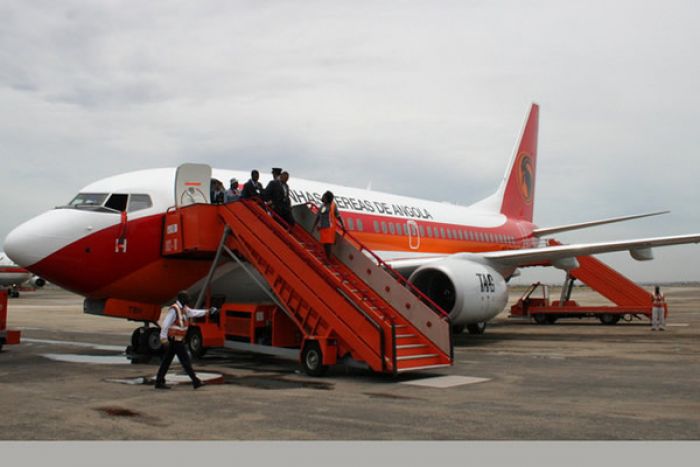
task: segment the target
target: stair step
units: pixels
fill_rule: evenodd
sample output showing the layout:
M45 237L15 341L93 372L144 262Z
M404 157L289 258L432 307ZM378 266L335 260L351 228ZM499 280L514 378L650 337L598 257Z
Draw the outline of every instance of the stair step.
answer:
M411 349L415 348L428 347L427 344L405 344L403 345L397 345L396 348L397 350L404 349Z
M452 365L448 364L444 364L440 364L424 365L420 366L412 367L397 368L396 372L401 373L411 371L423 370L428 369L434 369L450 367Z
M415 334L397 334L396 337L397 339L404 338L410 338L417 337L417 335Z
M426 358L424 359L437 357L440 355L436 354L419 354L421 355L417 355L401 356L397 357L397 361L402 361L419 359Z

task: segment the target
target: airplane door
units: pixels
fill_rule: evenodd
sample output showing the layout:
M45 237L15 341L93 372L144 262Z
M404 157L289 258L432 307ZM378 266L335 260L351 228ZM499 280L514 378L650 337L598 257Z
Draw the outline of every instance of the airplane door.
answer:
M419 249L420 245L420 234L418 226L416 222L412 220L407 220L407 226L409 243L409 247L414 250Z
M175 183L175 205L180 207L198 203L210 204L211 166L204 164L197 164L188 163L180 165L177 169Z

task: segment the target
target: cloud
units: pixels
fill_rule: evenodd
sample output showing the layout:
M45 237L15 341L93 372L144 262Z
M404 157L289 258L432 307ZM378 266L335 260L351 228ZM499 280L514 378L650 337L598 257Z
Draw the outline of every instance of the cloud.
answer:
M0 156L3 160L0 239L17 223L70 198L82 186L98 178L125 171L197 161L231 169L285 165L298 176L363 187L371 180L375 189L466 204L492 193L502 176L525 111L532 99L541 104L536 220L543 226L664 208L674 211L664 218L571 234L566 241L638 237L700 231L699 190L693 174L699 173L696 82L700 66L694 55L700 34L694 23L700 9L694 2L534 2L340 2L151 2L5 1L0 8L0 109ZM668 249L683 253L651 263L660 278L700 280L694 265L700 257L697 246ZM614 264L636 275L639 264L622 257Z

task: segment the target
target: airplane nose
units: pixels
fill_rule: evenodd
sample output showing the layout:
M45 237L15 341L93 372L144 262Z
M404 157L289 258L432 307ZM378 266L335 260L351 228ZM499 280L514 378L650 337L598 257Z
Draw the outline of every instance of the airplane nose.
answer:
M41 260L43 257L40 252L41 248L37 248L40 244L37 237L34 219L22 224L11 231L4 240L3 247L6 254L13 262L20 266L25 268Z
M54 209L41 214L18 226L8 234L4 242L4 249L6 253L14 262L22 267L29 268L89 232L92 227L85 228L85 222L75 210L67 209Z

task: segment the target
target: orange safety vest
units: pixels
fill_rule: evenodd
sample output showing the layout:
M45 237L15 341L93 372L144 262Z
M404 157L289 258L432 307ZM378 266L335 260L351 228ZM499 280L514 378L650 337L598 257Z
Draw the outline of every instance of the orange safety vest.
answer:
M189 321L187 315L181 307L176 303L172 305L176 312L176 321L172 324L168 330L168 337L170 337L177 341L182 341L185 337L188 331Z
M320 242L326 244L330 244L335 243L336 216L336 205L334 200L328 207L329 227L319 229ZM327 206L323 205L320 210L321 214L326 207Z
M652 299L652 303L653 307L663 307L665 302L663 294L658 294L660 295L653 295Z

